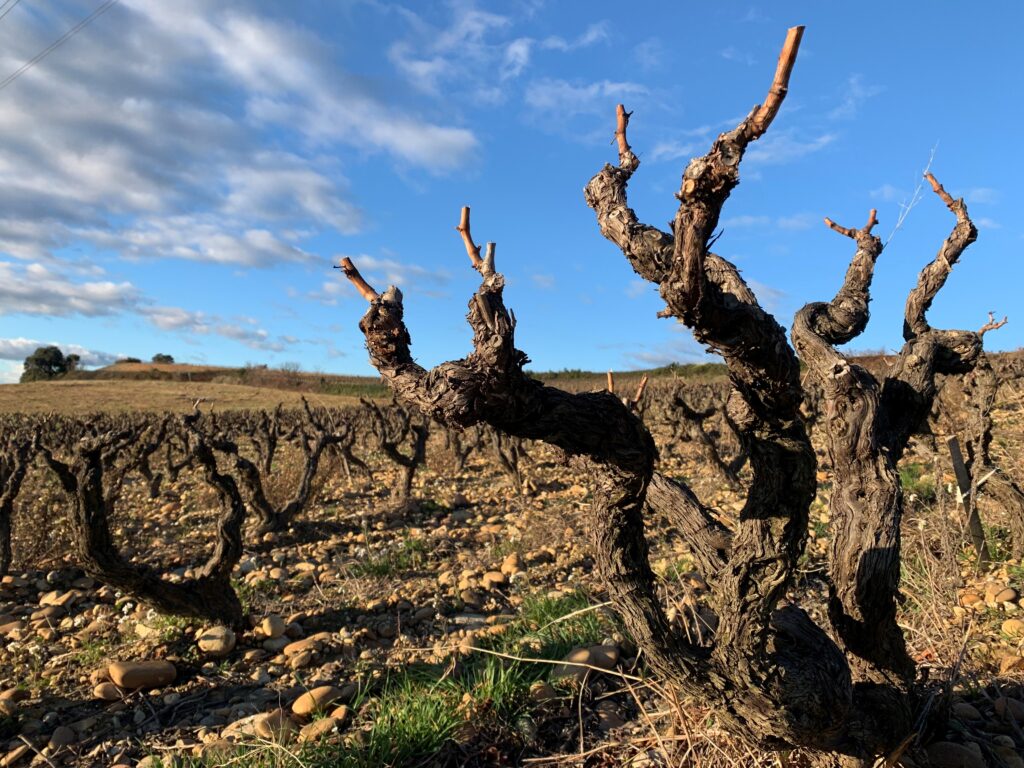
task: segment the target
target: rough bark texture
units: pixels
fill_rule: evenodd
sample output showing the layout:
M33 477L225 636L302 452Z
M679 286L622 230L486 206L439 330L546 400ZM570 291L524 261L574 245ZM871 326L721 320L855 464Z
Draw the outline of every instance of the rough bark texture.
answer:
M409 412L400 407L392 408L386 413L374 403L364 400L362 405L369 410L371 428L376 439L378 448L393 462L398 465L399 471L398 479L393 488L393 496L396 506L401 507L410 503L412 495L412 485L416 470L425 461L427 440L429 436L429 427L426 421L415 422ZM399 448L403 443L407 444L408 454L404 454Z
M204 471L207 480L217 491L225 508L218 522L216 543L212 554L194 578L172 583L148 566L125 559L118 550L110 530L109 521L125 475L133 465L116 461L131 446L146 442L152 436L127 429L84 439L74 446L67 461L58 459L50 446L40 445L40 453L57 477L70 503L70 520L78 556L85 571L100 581L123 590L161 610L240 626L243 618L242 607L230 584L230 573L242 554L241 530L247 511L233 479L218 472L212 452L203 437L196 430L191 433L191 452Z
M732 532L683 484L654 473L656 454L651 436L631 408L610 393L573 394L547 387L523 374L526 355L514 346L515 319L503 304L503 277L495 271L493 244L483 260L472 240L466 208L459 229L482 283L468 305L474 352L427 371L412 360L399 289L391 287L381 296L361 278L349 260L342 266L371 306L361 322L371 360L401 401L448 426L464 427L483 422L514 436L548 442L562 449L594 486L590 518L596 561L617 611L653 668L673 686L710 702L736 732L767 747L803 746L865 759L889 752L913 733L916 703L913 672L895 616L899 569L899 526L902 502L895 466L915 420L934 395L934 372L969 368L981 346L976 334L932 330L924 320L924 312L973 233L962 202L942 197L958 217L958 226L907 301L907 344L882 385L843 358L833 346L855 337L867 322L868 288L881 244L871 233L874 218L860 231L829 225L856 240L858 248L841 290L831 302L807 305L795 318L795 345L825 390L826 428L838 479L832 502L837 531L832 551L830 616L839 645L785 596L807 537L808 510L816 489L816 465L801 414L804 393L798 361L782 327L761 306L734 266L709 250L724 202L739 180L738 167L748 145L766 132L784 97L802 28L793 28L787 38L769 96L738 127L719 136L707 154L691 161L684 172L671 234L641 223L627 203L626 186L640 162L625 139L629 114L618 108L618 166L607 165L587 185L585 194L603 235L617 245L639 276L658 285L667 308L659 315L680 319L706 346L724 356L733 390L726 405L753 473L745 504ZM709 585L718 627L709 643L694 644L671 627L656 596L644 532L644 512L664 517L685 536Z
M34 454L31 440L25 434L13 434L6 437L6 444L0 453L0 577L7 576L13 558L12 547L12 522L14 506Z
M304 458L302 471L298 484L290 497L279 506L272 504L265 491L264 479L269 471L280 431L280 408L275 410L272 419L266 418L263 429L262 448L257 449L261 460L259 466L241 454L237 443L221 435L211 442L217 450L230 455L239 479L246 490L252 511L255 516L258 534L284 530L305 510L313 494L314 482L324 452L330 445L350 443L352 429L349 423L331 419L326 413L314 411L303 397L304 419L294 430Z
M982 353L972 371L955 382L952 377L944 377L944 385L940 385L933 412L936 429L944 435L955 436L962 440L967 470L972 480L972 501L976 505L983 499L989 499L1002 510L1009 524L1011 555L1019 560L1024 554L1024 493L1017 481L998 465L991 452L993 421L992 415L999 383L999 379L987 355ZM979 334L1001 325L989 323Z

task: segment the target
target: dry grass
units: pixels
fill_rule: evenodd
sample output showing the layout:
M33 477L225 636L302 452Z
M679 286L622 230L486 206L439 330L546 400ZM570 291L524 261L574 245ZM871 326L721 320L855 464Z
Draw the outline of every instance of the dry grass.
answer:
M135 373L155 371L177 373L191 373L226 372L237 370L230 367L187 364L179 363L162 363L142 362L136 363L118 362L99 370L114 373Z
M270 409L283 402L286 407L298 406L302 393L284 390L223 383L200 382L112 380L80 381L66 381L0 385L0 413L42 413L85 414L97 412L117 413L130 411L173 412L190 410L196 400L202 398L204 410ZM354 397L305 393L312 404L333 407L352 405L358 402Z

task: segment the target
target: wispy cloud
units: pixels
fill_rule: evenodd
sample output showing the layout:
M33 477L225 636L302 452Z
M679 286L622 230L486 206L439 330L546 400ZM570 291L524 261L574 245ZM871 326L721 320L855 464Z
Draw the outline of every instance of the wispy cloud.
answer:
M734 46L730 46L720 51L720 56L725 60L744 64L748 66L753 66L756 62L755 58L749 53L738 49Z
M254 0L223 4L209 0L187 0L171 5L154 0L123 2L74 42L74 55L53 57L5 90L0 127L0 253L41 262L71 243L92 243L135 258L176 257L252 266L307 259L294 233L333 230L349 235L362 227L362 217L339 167L316 154L324 148L354 147L367 154L382 154L401 167L442 173L465 165L478 147L475 135L447 118L440 124L390 100L384 91L373 89L341 68L331 47L310 30L260 14L266 10ZM0 29L0 49L11 62L28 60L75 14L74 5L57 5L8 15ZM289 152L280 151L282 131L300 137Z
M648 71L656 69L662 65L666 55L665 46L659 38L653 37L645 40L635 46L632 50L632 57L643 70Z
M521 35L510 36L516 21L509 15L453 4L444 23L432 23L411 8L391 8L407 26L407 36L391 45L387 56L398 72L417 90L435 96L458 84L464 92L484 103L501 103L508 93L492 84L516 80L531 64L536 50L568 53L604 42L609 39L610 25L607 21L592 22L573 38L554 35L541 38Z
M555 286L555 279L553 275L540 273L535 273L530 276L530 278L537 287L543 290L552 290Z
M604 80L595 82L570 82L562 79L544 78L531 82L528 86L524 98L527 106L539 111L555 111L563 117L570 117L583 114L593 114L611 111L608 105L632 96L646 95L648 91L646 87L636 83Z
M199 311L192 311L174 307L143 307L138 311L160 330L177 332L189 336L199 336L214 335L236 341L250 348L268 351L282 351L290 344L282 336L274 340L267 331L258 327L256 321L250 318L241 318L236 321L227 320L216 315Z
M873 199L879 200L885 202L895 202L906 199L908 195L906 192L890 184L886 183L874 189L869 192L869 196Z
M104 366L113 363L119 356L110 353L88 349L77 344L70 344L55 342L47 342L19 337L20 338L0 338L0 360L22 361L40 347L49 346L57 346L65 354L74 354L79 356L81 364L88 367Z
M837 137L835 133L825 133L808 138L798 136L794 130L788 130L775 133L768 133L748 150L746 156L747 161L752 164L783 164L795 161L821 150L833 143Z
M992 204L997 202L999 198L999 194L995 189L984 187L970 188L964 193L964 197L967 203L972 204Z
M842 92L842 98L840 103L827 114L829 118L835 120L851 119L856 115L863 103L884 90L882 86L864 84L863 75L855 74L848 78L845 87Z
M135 306L139 298L139 291L130 282L96 281L74 281L42 264L34 263L29 264L6 262L0 262L0 314L26 314L59 317L79 315L93 317L115 314Z
M764 215L756 215L746 214L723 218L720 222L721 227L725 229L761 228L774 227L784 230L796 231L810 228L821 221L821 217L811 213L802 212L790 215L775 217Z
M649 159L654 162L665 161L669 161L692 157L707 147L703 144L691 141L687 142L667 140L656 143L649 154Z

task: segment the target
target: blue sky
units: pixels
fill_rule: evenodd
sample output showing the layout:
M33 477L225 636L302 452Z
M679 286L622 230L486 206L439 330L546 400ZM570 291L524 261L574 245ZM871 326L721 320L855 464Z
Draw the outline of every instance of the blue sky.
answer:
M123 0L0 93L0 380L16 380L24 357L38 343L57 343L94 364L164 352L181 361L217 364L298 362L306 370L371 374L357 323L366 306L331 265L347 254L379 290L394 282L404 290L414 352L426 366L465 354L471 337L463 319L475 279L455 229L461 205L471 204L476 241L497 241L498 266L507 276L506 300L519 318L518 341L538 369L627 369L703 359L703 352L681 325L654 318L662 303L599 232L581 192L588 179L615 156L611 142L616 102L633 111L629 140L643 163L631 182L631 204L648 223L667 227L682 168L764 97L787 26L807 25L789 96L768 134L747 152L740 186L725 207L716 251L736 262L764 304L787 326L802 303L832 297L852 253L851 242L825 229L822 217L859 227L874 206L887 238L934 151L931 169L953 195L965 195L980 232L929 315L934 326L980 328L988 311L1010 315L1010 324L985 338L990 349L1024 346L1024 316L1017 313L1024 241L1018 181L1024 174L1018 135L1024 111L1015 95L1024 60L1017 38L1024 16L1022 4L885 3L499 2L299 2ZM899 347L905 294L952 226L952 217L927 188L878 262L870 326L851 346L864 351ZM23 0L0 21L0 81L101 4Z

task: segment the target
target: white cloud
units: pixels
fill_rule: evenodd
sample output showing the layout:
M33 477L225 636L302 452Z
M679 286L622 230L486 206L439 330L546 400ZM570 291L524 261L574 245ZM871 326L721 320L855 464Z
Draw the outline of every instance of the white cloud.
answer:
M14 384L19 382L23 370L22 366L10 361L0 361L0 384Z
M598 43L607 41L610 36L609 30L610 24L605 20L589 25L583 33L573 40L567 40L559 36L550 36L541 41L541 47L551 50L556 50L565 52L588 47Z
M652 162L677 160L684 158L688 159L706 149L703 144L695 142L683 142L671 140L667 140L656 143L650 153L649 158Z
M640 279L631 279L625 290L626 296L631 299L635 299L639 298L649 291L653 287L652 284L647 281Z
M787 297L786 292L763 283L749 278L745 280L754 293L760 305L767 311L771 313L775 313L779 310L781 302Z
M643 70L648 71L658 68L663 63L665 56L665 51L664 44L657 38L650 38L635 46L632 51L632 55L636 62Z
M393 284L405 290L423 290L424 285L443 286L450 281L452 275L443 269L432 270L418 265L404 262L389 258L381 258L363 254L352 258L360 270L370 283L375 282L382 288Z
M266 330L256 327L256 322L250 318L239 318L240 322L234 322L222 319L217 315L175 307L157 307L141 307L138 312L148 319L150 323L161 330L177 332L189 336L215 335L236 341L254 349L274 351L282 351L291 343L284 336L274 340Z
M58 346L64 354L77 354L81 359L81 364L89 367L110 365L120 356L105 352L91 350L76 344L68 344L56 342L46 342L18 337L20 338L0 338L0 360L22 361L40 347L49 346Z
M582 114L611 113L611 105L626 98L646 95L649 91L643 86L635 83L604 80L590 83L571 83L563 79L543 78L529 83L524 98L526 104L534 110L558 114L562 119Z
M836 134L827 133L808 139L799 138L790 130L773 133L769 132L757 142L747 151L746 158L751 164L782 164L794 161L821 150L833 143L837 138Z
M84 315L92 317L115 314L130 308L137 302L139 295L135 287L128 282L96 281L75 282L39 263L22 263L0 262L0 314L26 314L56 316Z
M696 363L713 361L716 357L707 352L692 336L691 332L679 323L672 328L679 336L665 342L654 344L631 344L629 350L624 353L622 357L627 366L648 368L665 366L675 363Z
M730 46L720 51L720 55L723 59L744 64L748 66L754 65L756 61L752 55L747 52L741 51L734 46Z
M884 88L880 86L865 85L862 75L856 74L849 77L842 95L841 103L828 113L828 117L835 120L853 118L866 100L882 92Z
M555 277L549 274L535 273L530 276L534 284L539 288L543 290L552 290L555 286Z
M989 217L982 217L975 220L975 222L980 229L1000 229L1002 225L997 221Z
M94 230L83 230L80 234L99 248L115 250L126 257L134 259L159 258L179 258L212 263L254 267L265 267L284 262L311 262L317 258L266 229L225 230L225 222L212 215L139 218L133 227L116 231Z
M408 26L409 36L392 44L388 50L388 57L396 69L415 89L439 97L445 88L458 84L463 92L484 103L500 103L508 97L507 91L493 85L494 81L507 82L517 78L530 66L535 50L542 50L568 53L606 41L609 36L610 25L604 21L589 24L577 37L570 39L560 36L551 36L541 39L526 36L508 37L514 23L510 16L490 12L462 4L451 3L447 20L435 26L409 8L391 8Z
M814 214L805 212L787 216L779 217L776 221L777 226L781 229L795 231L808 229L820 222L822 218Z
M353 147L434 173L448 171L467 162L478 144L471 130L435 122L392 102L387 90L371 88L339 66L334 48L309 30L265 15L270 9L254 0L220 3L209 0L185 0L171 5L157 0L124 0L56 56L51 57L5 89L0 125L0 253L42 262L63 246L95 241L133 257L177 257L254 266L309 258L294 240L327 228L348 234L361 228L361 216L337 164L322 161L321 148ZM82 4L70 2L11 13L0 27L0 65L9 72L53 40L53 29L66 28L81 16ZM175 244L167 233L182 234L182 222L199 224L189 244ZM299 133L295 153L280 152L280 131Z
M999 195L997 191L991 188L981 187L969 189L964 195L965 201L970 204L991 204L997 202Z
M726 229L735 228L762 227L767 226L771 223L771 217L763 215L738 215L724 218L720 220L720 226Z
M501 75L502 80L517 78L530 63L531 51L534 41L528 38L519 38L509 43L505 48L504 59Z
M763 215L755 215L747 214L728 217L720 220L720 226L725 229L752 228L761 228L776 227L780 229L793 231L808 229L820 221L822 217L809 213L799 213L786 216L774 217Z
M870 191L869 195L872 199L876 199L885 202L895 202L899 200L904 200L908 197L906 193L890 184L886 183L881 186Z

